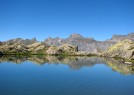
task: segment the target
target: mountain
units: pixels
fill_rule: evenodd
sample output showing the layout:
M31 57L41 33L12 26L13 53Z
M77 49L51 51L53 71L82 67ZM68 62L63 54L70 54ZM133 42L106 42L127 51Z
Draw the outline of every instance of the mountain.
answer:
M36 41L37 43L36 38L28 39L16 38L17 39L13 39L3 42L5 44L9 44L16 43L25 45L29 45L35 43Z
M58 37L54 38L52 38L50 37L44 40L45 43L51 46L52 45L59 46L63 44L70 44L76 46L78 46L78 50L81 51L93 53L100 53L108 49L108 48L116 43L125 39L128 39L134 41L134 33L129 33L131 34L123 35L113 35L113 37L112 38L105 41L98 41L92 38L86 38L82 36L79 34L73 34L71 35L67 38L63 39Z
M113 35L111 39L110 39L106 41L117 42L127 39L128 39L132 41L134 41L134 33L130 33L126 35Z
M79 34L73 34L71 35L67 38L58 38L60 37L52 38L50 37L46 39L42 42L37 41L36 38L30 39L25 39L19 38L8 40L9 41L0 42L0 55L3 54L40 54L57 55L61 54L68 55L81 55L85 56L96 55L100 55L108 57L119 57L127 59L134 59L134 33L130 33L126 35L113 35L112 38L104 41L98 41L92 38L86 37L88 38L86 38Z

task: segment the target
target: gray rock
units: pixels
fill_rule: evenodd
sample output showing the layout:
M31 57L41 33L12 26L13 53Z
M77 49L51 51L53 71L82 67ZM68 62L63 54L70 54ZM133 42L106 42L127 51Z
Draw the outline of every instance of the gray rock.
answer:
M79 34L73 34L69 36L70 37L64 39L56 37L57 38L53 38L49 37L49 38L44 40L45 43L51 46L52 45L59 46L65 44L70 44L76 46L78 46L78 50L81 51L87 52L94 53L96 54L101 53L106 50L113 45L120 41L125 40L123 39L128 39L132 41L134 41L134 33L131 33L127 35L114 35L112 38L105 41L98 41L92 38L85 38Z
M34 43L37 42L36 39L37 38L29 39L15 38L17 39L13 39L3 42L6 44L12 44L16 43L25 45L29 45Z

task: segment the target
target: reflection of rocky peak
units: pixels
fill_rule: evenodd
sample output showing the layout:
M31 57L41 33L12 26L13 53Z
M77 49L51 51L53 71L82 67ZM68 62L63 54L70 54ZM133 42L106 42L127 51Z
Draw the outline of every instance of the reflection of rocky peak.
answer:
M101 59L103 59L104 58L96 57L77 57L76 56L77 60L73 60L69 62L68 63L69 67L73 69L79 69L83 67L91 67L97 64L105 64L105 61Z
M124 75L133 74L134 74L134 65L132 65L124 64L122 60L116 60L112 58L105 58L105 63L106 61L107 65L111 67L113 71L115 71L120 73Z
M46 64L44 63L51 64L64 64L69 66L69 68L76 70L78 70L82 68L83 67L91 67L98 64L104 64L111 67L113 70L122 74L128 75L129 74L134 74L134 65L128 65L123 63L123 60L116 60L111 58L89 57L71 56L44 56L40 55L24 56L20 55L22 56L9 55L11 56L7 55L5 55L0 57L0 63L7 62L19 63L23 63L25 61L32 61L30 62L38 64L41 65L45 64L44 65Z
M7 44L16 43L25 45L34 44L32 43L36 42L36 38L28 39L16 38L17 39L13 39L3 42Z

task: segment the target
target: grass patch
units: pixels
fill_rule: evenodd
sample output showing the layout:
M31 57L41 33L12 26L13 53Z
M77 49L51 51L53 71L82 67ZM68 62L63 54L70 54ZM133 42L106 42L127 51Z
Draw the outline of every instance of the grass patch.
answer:
M117 60L124 59L122 58L118 56L117 56L112 57L116 60Z

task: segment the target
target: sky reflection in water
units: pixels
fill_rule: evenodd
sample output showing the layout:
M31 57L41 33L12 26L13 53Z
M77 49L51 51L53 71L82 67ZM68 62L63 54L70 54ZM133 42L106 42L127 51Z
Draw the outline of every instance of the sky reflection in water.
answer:
M97 95L129 95L134 93L134 75L133 77L134 71L134 67L129 65L123 64L121 60L108 59L97 57L77 57L45 56L2 56L0 59L0 95L30 95L28 94L37 95L45 95L43 94L52 95L90 95L88 94Z

